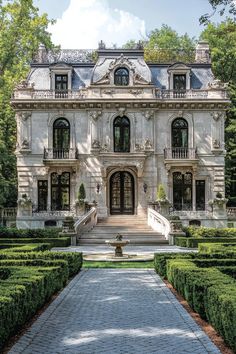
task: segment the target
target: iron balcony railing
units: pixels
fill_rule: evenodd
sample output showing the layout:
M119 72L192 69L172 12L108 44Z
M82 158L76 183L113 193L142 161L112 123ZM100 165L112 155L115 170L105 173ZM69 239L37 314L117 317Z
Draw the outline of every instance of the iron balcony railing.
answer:
M60 149L50 148L44 148L44 160L48 160L67 159L78 159L78 152L77 148Z
M176 147L172 148L165 148L164 151L164 158L169 160L174 159L188 159L193 160L197 159L197 153L196 149L192 148Z

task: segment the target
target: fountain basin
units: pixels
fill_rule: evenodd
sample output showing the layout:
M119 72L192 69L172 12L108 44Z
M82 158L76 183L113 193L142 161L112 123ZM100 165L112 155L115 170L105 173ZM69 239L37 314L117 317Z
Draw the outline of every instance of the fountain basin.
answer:
M122 248L126 246L126 245L130 243L130 241L128 240L107 240L104 242L112 247L115 247L115 257L123 257L123 250Z

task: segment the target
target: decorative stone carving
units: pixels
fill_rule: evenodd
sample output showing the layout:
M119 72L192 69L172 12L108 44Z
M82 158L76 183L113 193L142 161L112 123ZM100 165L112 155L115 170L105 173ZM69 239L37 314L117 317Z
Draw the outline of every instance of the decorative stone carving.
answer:
M142 145L137 143L135 145L135 151L140 152L142 152L144 149Z
M34 83L30 83L26 80L22 80L16 87L17 90L28 89L26 90L30 89L34 89Z
M217 121L222 117L223 113L221 112L215 112L211 113L212 116L215 121Z
M142 84L140 85L145 84L150 84L150 82L147 82L140 74L136 73L135 74L133 78L134 85L135 84Z
M145 110L143 114L144 116L147 120L150 120L154 118L155 111L153 110L147 110L146 112Z
M220 147L220 141L216 139L213 141L213 148L215 149L219 149Z
M104 94L111 95L112 96L115 92L115 90L113 89L106 89L101 92ZM103 83L109 83L109 79L108 77L107 82L100 82Z
M145 150L150 150L154 147L153 146L149 138L148 137L145 141L144 147L145 145Z
M26 122L31 116L32 115L31 112L21 112L20 115L20 119L21 117L22 121Z
M138 96L142 94L142 90L132 89L130 89L129 92L135 96Z
M125 107L120 107L119 109L118 107L119 116L122 117L125 115L126 109Z
M104 144L101 149L103 152L109 152L109 149L108 144Z
M97 110L95 111L91 111L89 112L89 116L95 121L97 121L102 114L102 111L101 110Z
M100 149L101 147L101 145L99 141L100 140L94 139L92 143L92 148L95 149Z
M27 139L24 139L22 142L21 148L24 149L29 149L29 143Z
M209 89L213 89L212 90L216 89L220 89L225 90L228 86L228 84L226 83L221 82L221 80L216 79L211 82L209 83L208 84Z
M99 50L104 49L102 50L106 49L106 46L104 42L103 41L102 39L98 44L98 48Z

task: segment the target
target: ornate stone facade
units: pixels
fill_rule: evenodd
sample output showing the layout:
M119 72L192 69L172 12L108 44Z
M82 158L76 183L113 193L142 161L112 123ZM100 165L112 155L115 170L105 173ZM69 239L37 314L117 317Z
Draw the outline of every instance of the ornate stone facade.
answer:
M204 226L224 226L226 222L224 204L216 210L211 202L219 192L224 199L224 127L225 111L229 104L225 85L214 80L209 59L209 48L205 42L196 47L196 63L154 64L148 65L144 60L142 48L131 50L106 49L102 46L98 51L96 63L92 62L95 56L93 51L63 51L55 53L47 52L42 45L32 65L28 79L16 88L12 101L12 105L16 111L17 127L17 142L16 153L17 157L19 200L25 199L30 200L26 207L19 203L17 222L18 228L43 227L49 223L60 225L64 215L76 215L79 186L84 183L87 201L98 203L98 217L104 217L112 213L127 213L142 214L146 212L148 204L156 200L156 192L159 184L163 184L171 207L170 212L179 215L185 224L199 218Z

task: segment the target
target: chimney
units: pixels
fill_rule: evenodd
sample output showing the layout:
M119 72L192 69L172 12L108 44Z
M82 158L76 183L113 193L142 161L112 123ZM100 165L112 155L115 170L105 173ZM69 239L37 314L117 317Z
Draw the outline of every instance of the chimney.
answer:
M201 40L203 41L199 41L196 47L195 60L196 63L204 63L208 64L211 63L210 52L210 50L208 42Z

